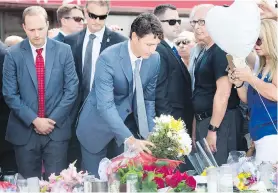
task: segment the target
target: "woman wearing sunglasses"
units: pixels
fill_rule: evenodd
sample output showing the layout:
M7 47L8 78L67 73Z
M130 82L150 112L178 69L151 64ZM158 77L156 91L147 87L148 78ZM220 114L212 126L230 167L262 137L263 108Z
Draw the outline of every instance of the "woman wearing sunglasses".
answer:
M193 33L188 31L183 31L174 42L175 42L175 47L176 45L179 55L180 55L183 62L188 69L189 67L189 61L191 49L195 46L195 38Z
M250 114L249 130L251 137L255 144L256 152L256 161L259 163L263 161L278 162L278 152L276 148L278 146L277 123L277 62L278 57L277 50L277 23L273 20L267 19L261 21L261 32L255 46L255 50L260 58L260 66L258 72L254 74L248 66L241 68L236 68L229 71L229 75L230 81L234 84L240 98L243 102L248 103ZM249 85L248 89L243 86L246 81Z

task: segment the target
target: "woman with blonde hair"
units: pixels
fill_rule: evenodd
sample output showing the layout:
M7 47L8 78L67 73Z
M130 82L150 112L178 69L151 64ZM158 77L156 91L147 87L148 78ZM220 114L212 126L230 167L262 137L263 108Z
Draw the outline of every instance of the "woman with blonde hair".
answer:
M229 71L229 75L230 81L234 84L240 98L244 102L248 104L250 115L249 129L251 137L255 144L256 152L256 160L259 164L264 161L269 162L278 162L278 152L276 148L278 146L277 123L277 64L278 60L277 49L277 24L275 20L266 19L261 21L261 32L255 46L255 50L260 58L260 66L258 72L252 73L251 69L247 66L243 68L236 68ZM243 86L246 81L249 85L248 90Z

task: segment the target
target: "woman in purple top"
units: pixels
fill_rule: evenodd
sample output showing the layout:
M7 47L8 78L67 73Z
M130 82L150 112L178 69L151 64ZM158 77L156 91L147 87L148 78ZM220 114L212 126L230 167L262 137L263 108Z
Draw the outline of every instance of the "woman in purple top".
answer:
M277 69L278 55L277 50L278 46L277 41L277 24L275 20L264 19L261 23L261 32L255 46L255 50L260 58L260 67L257 73L254 75L249 67L247 66L243 68L236 68L229 71L230 81L234 84L240 98L243 102L248 103L248 106L250 114L249 131L256 148L256 161L259 163L263 161L272 162L278 162L278 153L277 149L278 145L277 124ZM248 89L243 86L246 81L249 85Z

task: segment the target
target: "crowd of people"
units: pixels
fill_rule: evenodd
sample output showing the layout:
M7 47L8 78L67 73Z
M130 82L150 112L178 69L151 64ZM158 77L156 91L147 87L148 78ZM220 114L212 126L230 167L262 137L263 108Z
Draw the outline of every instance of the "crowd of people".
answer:
M189 19L193 32L180 29L181 20L177 8L169 4L162 4L154 8L153 13L142 13L132 22L129 37L125 37L116 31L121 27L106 27L105 22L109 16L110 2L106 0L87 1L83 10L77 5L68 4L62 5L57 11L57 18L61 27L55 37L50 38L48 17L45 9L39 6L27 7L23 13L23 28L26 34L26 40L16 36L8 37L0 48L1 82L1 109L0 113L1 129L1 143L0 167L7 168L17 171L25 177L42 177L42 167L47 178L52 172L57 174L73 161L78 160L77 167L98 176L98 165L104 157L112 158L122 153L125 145L137 151L145 151L151 153L148 147L154 145L146 140L154 125L153 119L163 114L170 115L185 122L186 127L192 138L193 144L205 137L218 165L226 164L229 152L240 150L247 151L249 138L253 141L256 151L255 157L258 162L265 161L278 162L278 153L274 147L278 145L277 120L277 11L264 1L258 4L262 12L261 31L253 50L247 58L245 68L234 67L227 70L228 65L227 54L220 48L209 35L206 25L206 14L215 6L208 4L199 4L192 9ZM191 169L190 164L186 164L183 169Z

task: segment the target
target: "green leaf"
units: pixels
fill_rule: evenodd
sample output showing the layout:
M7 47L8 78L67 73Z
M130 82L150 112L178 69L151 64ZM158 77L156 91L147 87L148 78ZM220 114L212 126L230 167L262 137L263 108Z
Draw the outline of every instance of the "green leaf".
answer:
M147 176L147 182L151 182L155 177L155 173L153 172L149 172Z
M145 181L143 182L142 183L142 192L157 192L157 184L155 182L151 181L152 182Z

